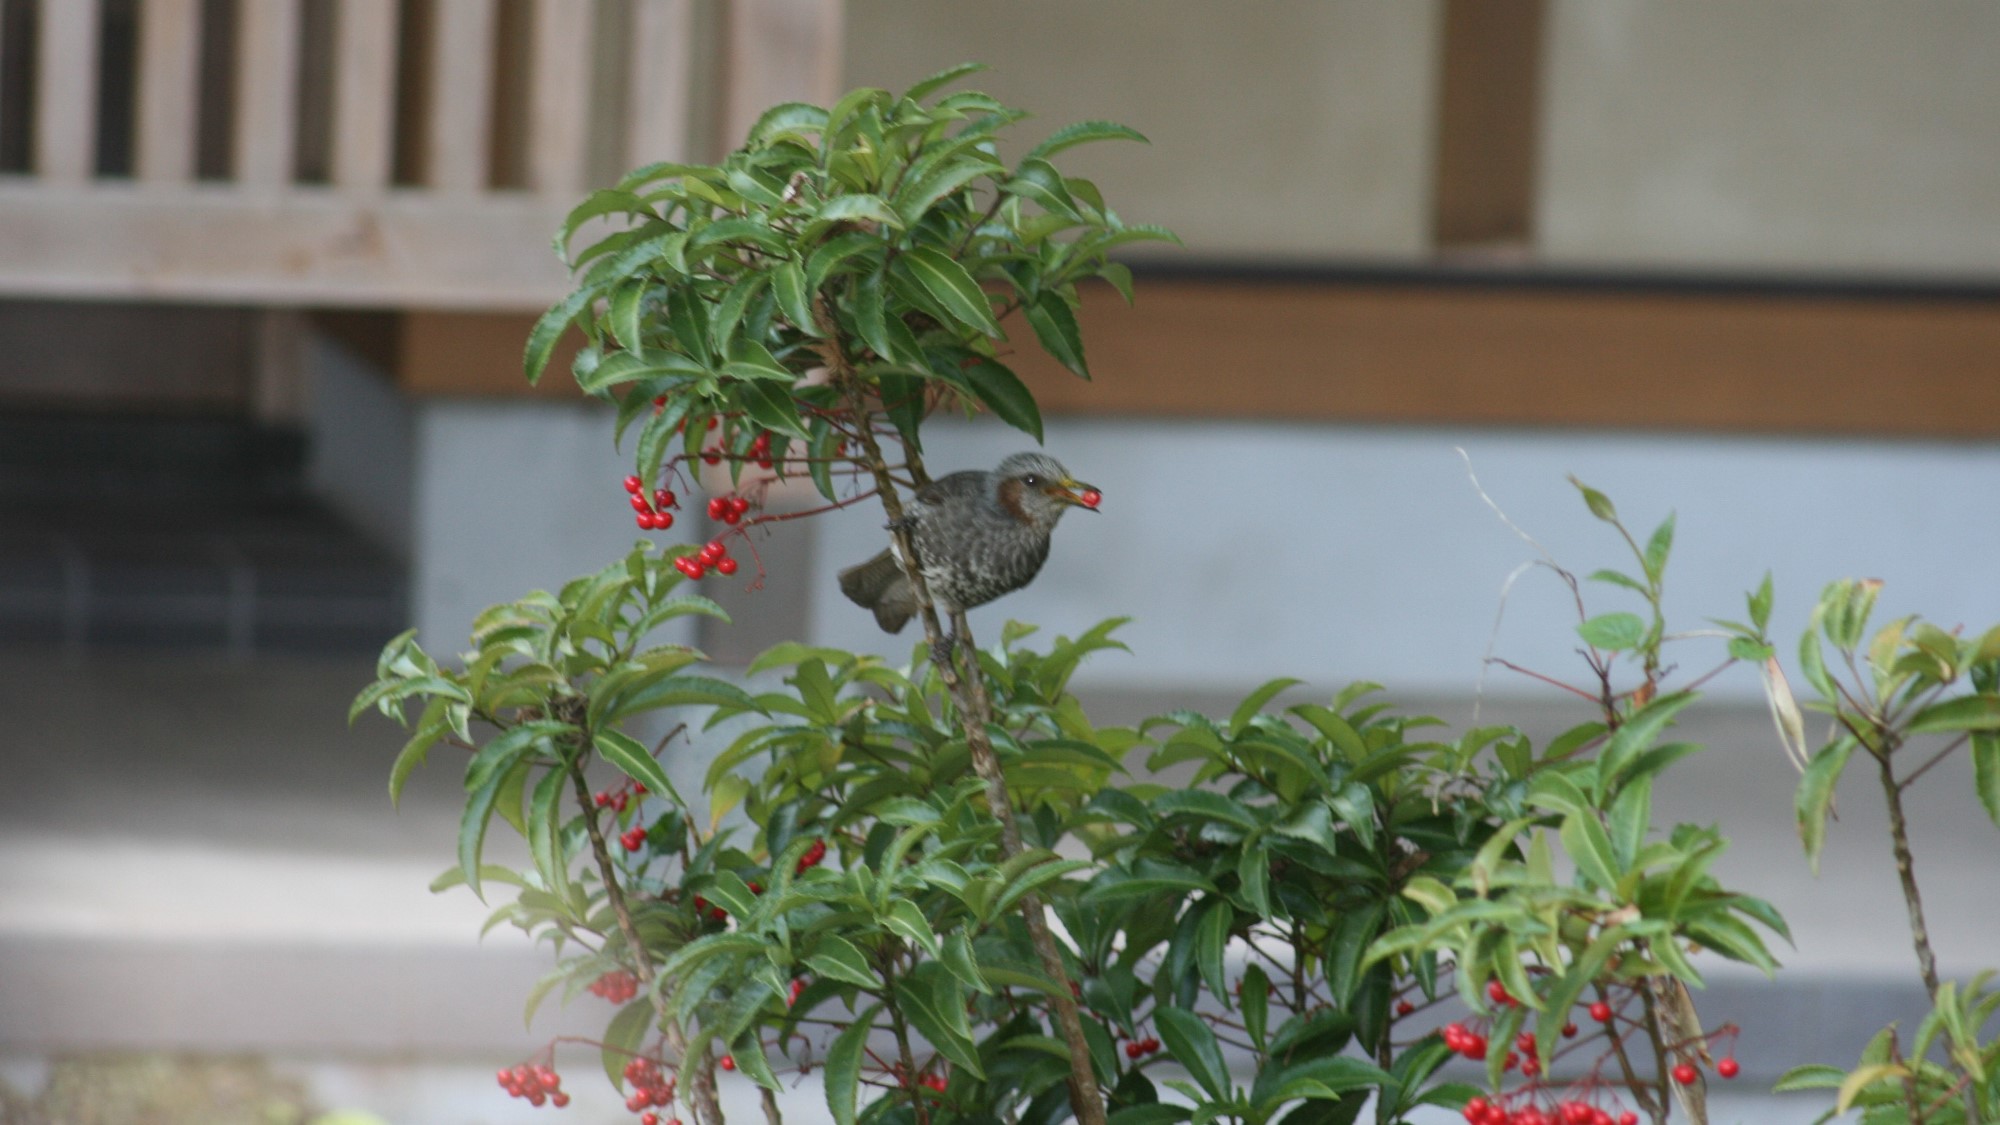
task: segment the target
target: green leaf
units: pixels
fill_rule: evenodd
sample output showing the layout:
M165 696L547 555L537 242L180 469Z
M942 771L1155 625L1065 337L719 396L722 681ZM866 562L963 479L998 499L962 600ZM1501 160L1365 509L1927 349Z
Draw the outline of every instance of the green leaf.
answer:
M1024 159L1046 158L1073 146L1099 141L1118 139L1149 143L1145 135L1129 127L1106 121L1093 120L1074 123L1059 129L1031 150Z
M664 794L673 792L673 787L663 769L644 746L622 732L609 730L597 732L594 739L594 745L601 756L629 777L644 784L652 791Z
M624 1069L643 1046L643 1041L652 1023L653 1009L649 999L642 998L624 1005L605 1030L601 1052L601 1064L614 1089L622 1088Z
M964 376L978 398L1003 422L1031 436L1040 444L1043 440L1043 425L1039 410L1032 394L1013 372L996 361L980 358L964 369Z
M1377 900L1342 913L1334 928L1326 971L1330 994L1336 1006L1346 1009L1352 1005L1355 993L1360 984L1364 956L1380 930L1386 909L1383 901Z
M1591 514L1602 521L1616 523L1617 519L1615 508L1609 498L1602 493L1584 484L1572 474L1568 479L1581 493Z
M1225 970L1225 952L1234 918L1234 909L1223 899L1211 899L1202 909L1201 918L1196 928L1195 962L1200 975L1211 991L1227 1003L1228 985Z
M1671 512L1655 531L1649 540L1643 556L1644 565L1649 578L1656 584L1661 580L1672 547L1675 525L1675 515Z
M904 220L878 194L856 193L837 196L825 202L814 215L814 222L834 223L843 222L856 223L879 222L901 230Z
M916 247L906 251L896 258L896 268L906 271L953 319L990 337L998 338L1003 335L993 315L989 300L961 263L938 251L927 247Z
M767 144L778 135L797 132L816 133L825 128L828 120L828 110L818 106L801 102L779 103L764 111L748 133L747 140L749 146L758 147Z
M1253 963L1246 967L1241 983L1240 1004L1246 1031L1255 1047L1260 1051L1266 1048L1268 1021L1270 982L1262 967Z
M1908 729L1911 734L1966 731L2000 731L2000 695L1976 694L1949 699L1926 708L1918 713L1910 722Z
M824 335L816 321L811 301L811 295L807 290L804 266L795 259L780 264L772 274L773 291L787 319L799 330L811 336L820 337Z
M1679 713L1694 701L1696 693L1688 691L1681 691L1657 697L1631 716L1610 736L1599 756L1596 788L1600 797L1608 793L1643 751L1647 750Z
M511 768L522 755L532 752L542 741L575 732L577 728L571 724L553 720L537 720L518 724L491 741L468 761L464 784L466 791L471 792L480 789L497 774Z
M777 433L804 438L810 437L789 388L773 380L756 380L737 385L737 398L753 421L765 429Z
M1581 809L1565 818L1560 834L1565 848L1580 873L1601 889L1609 891L1617 887L1620 870L1617 866L1608 835L1592 809Z
M827 1103L836 1125L854 1125L860 1071L873 1021L883 1005L878 1001L857 1014L853 1020L835 1039L827 1054L824 1080Z
M897 981L895 990L900 1011L924 1038L953 1062L981 1079L985 1076L965 1011L966 1001L963 986L944 966L935 962L924 962Z
M1585 642L1595 648L1613 651L1637 649L1644 640L1647 632L1646 622L1637 615L1627 612L1613 612L1591 618L1577 625L1576 630Z
M1971 752L1974 768L1975 788L1984 807L1995 824L2000 826L2000 737L1992 734L1979 733L1972 735Z
M388 787L393 807L399 804L400 794L412 772L424 762L431 747L453 729L448 721L438 718L420 722L416 730L400 751L392 766ZM445 708L444 700L436 700L427 708L426 715L434 710L441 715Z
M1045 351L1075 374L1088 380L1090 376L1085 359L1081 334L1073 312L1067 302L1055 293L1045 292L1023 310L1028 321Z
M1211 1098L1221 1101L1229 1096L1229 1075L1215 1034L1202 1017L1178 1007L1161 1005L1155 1009L1154 1019L1162 1041L1175 1060L1180 1063Z
M1840 774L1848 768L1848 758L1860 744L1849 737L1825 747L1806 766L1806 774L1798 780L1798 836L1806 848L1806 861L1811 864L1814 875L1820 874L1820 847L1826 843L1826 817L1834 804L1834 787L1840 786Z
M1823 1064L1809 1064L1795 1067L1784 1073L1773 1087L1773 1092L1780 1093L1811 1089L1837 1089L1847 1076L1847 1072L1839 1067Z
M458 853L460 870L464 873L467 885L483 900L480 878L480 859L483 848L483 840L502 784L505 779L504 774L496 774L468 797L462 816L458 839Z
M1111 868L1098 873L1082 897L1085 902L1101 902L1148 896L1157 892L1174 890L1215 892L1215 888L1211 882L1189 867L1150 858L1140 858L1129 868Z
M529 334L523 357L524 372L530 384L537 384L548 364L558 342L576 316L587 308L597 295L595 290L581 287L541 315Z
M1817 876L1819 855L1823 845L1826 822L1831 808L1837 783L1858 743L1850 737L1844 737L1819 751L1808 765L1797 789L1795 805L1799 832L1813 873Z
M882 982L873 971L861 951L845 938L835 934L824 934L819 938L813 954L806 959L807 966L821 976L839 980L869 989L879 988Z
M986 63L966 62L941 70L910 86L903 96L912 102L920 102L928 95L943 87L954 83L962 78L987 69Z

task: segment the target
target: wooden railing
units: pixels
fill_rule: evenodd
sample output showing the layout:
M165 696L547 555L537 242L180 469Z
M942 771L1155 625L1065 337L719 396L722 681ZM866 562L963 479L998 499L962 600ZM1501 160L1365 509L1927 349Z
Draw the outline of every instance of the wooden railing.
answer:
M784 72L795 96L825 96L835 84L839 0L741 0L700 21L690 0L458 0L43 0L2 5L13 17L0 30L0 90L18 95L0 106L0 153L19 151L15 168L0 167L0 295L191 299L265 304L480 309L535 309L561 294L566 276L550 250L551 231L584 189L640 162L690 158L699 112L724 117L762 93L723 84L719 96L695 98L697 77ZM798 53L800 20L820 36L804 63L774 67L764 55Z

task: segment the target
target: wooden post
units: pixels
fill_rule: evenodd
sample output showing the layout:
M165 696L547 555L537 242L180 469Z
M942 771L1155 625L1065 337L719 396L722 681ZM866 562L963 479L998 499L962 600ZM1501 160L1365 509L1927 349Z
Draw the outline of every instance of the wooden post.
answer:
M549 197L572 197L583 188L590 127L590 77L595 5L565 0L535 0L531 26L532 59L530 64L528 182L532 190Z
M235 178L245 186L276 189L290 183L293 177L300 19L298 0L241 0L238 6L234 144Z
M493 0L437 0L437 22L433 33L430 72L430 118L427 129L429 186L441 191L464 194L480 192L487 187L494 54L497 28Z
M88 180L95 171L99 12L98 0L63 0L41 5L37 60L34 141L34 170L42 180L74 185Z
M398 24L396 0L342 0L337 16L334 67L332 181L339 188L367 192L379 191L388 185L393 151Z
M629 72L626 160L629 167L662 160L687 160L692 46L692 18L689 0L636 0Z
M138 178L148 183L183 183L193 178L194 150L199 107L198 90L201 20L201 0L146 0L140 7L136 165Z

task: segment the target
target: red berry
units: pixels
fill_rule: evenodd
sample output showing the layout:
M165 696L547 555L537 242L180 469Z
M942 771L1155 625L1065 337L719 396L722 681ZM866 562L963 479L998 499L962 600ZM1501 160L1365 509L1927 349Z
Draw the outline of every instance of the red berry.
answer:
M628 475L623 482L624 490L632 494L636 494L640 492L644 486L642 479L636 475Z
M1158 1038L1149 1036L1144 1042L1144 1048L1147 1053L1153 1053L1161 1050L1161 1042Z
M671 528L676 520L672 512L658 511L653 514L653 530L666 530Z
M659 1119L658 1114L649 1110L640 1116L640 1125L658 1125Z
M1740 1067L1736 1059L1732 1056L1723 1058L1716 1063L1717 1074L1724 1079L1732 1079L1740 1073Z
M1124 1052L1129 1059L1137 1060L1144 1053L1141 1044L1137 1041L1130 1041L1125 1044Z
M712 466L720 463L721 457L720 453L712 451L702 453L702 460L707 464Z
M1698 1077L1698 1070L1691 1064L1684 1062L1673 1067L1671 1074L1675 1082L1684 1086L1694 1085Z
M713 908L710 913L711 919L716 922L723 922L727 917L727 912L722 908L718 906Z
M1412 1014L1415 1010L1415 1005L1411 1002L1407 1000L1397 1002L1396 1009L1397 1016L1406 1016Z
M556 1091L549 1097L550 1104L557 1108L564 1108L569 1104L571 1099L568 1093L560 1091Z
M1572 1022L1566 1022L1561 1031L1563 1038L1574 1038L1578 1032L1577 1025Z
M1602 1001L1592 1002L1588 1010L1590 1017L1594 1020L1601 1023L1609 1023L1612 1018L1612 1010L1608 1003Z
M701 548L699 556L702 562L706 564L713 564L727 554L727 546L721 540L711 540Z
M1617 1119L1617 1125L1639 1125L1640 1118L1636 1112L1627 1110L1621 1113Z
M643 513L652 511L647 498L642 495L635 494L630 497L631 505L635 511Z
M633 792L640 795L646 795L649 791L645 784L637 782L633 782Z
M723 522L733 526L740 523L742 516L740 512L733 508L725 512L722 518Z
M732 510L740 516L748 512L750 506L750 501L744 497L739 496L731 498L729 502Z
M1512 998L1505 986L1499 980L1490 980L1486 990L1489 998L1495 1004L1506 1005L1512 1003Z
M691 562L688 566L681 568L684 574L692 580L699 580L704 577L706 572L704 567L699 562Z
M653 502L655 507L662 509L675 506L677 497L670 489L660 488L653 493Z
M1463 1108L1462 1112L1466 1120L1475 1122L1482 1119L1489 1103L1483 1096L1475 1096L1467 1101Z
M719 1066L726 1071L734 1071L737 1067L732 1055L723 1055L719 1061Z
M1102 498L1101 493L1095 489L1086 489L1079 495L1084 506L1094 509L1098 507Z
M707 508L707 514L710 519L720 519L727 508L727 500L722 497L712 497L708 503Z
M1463 1055L1467 1058L1476 1061L1484 1060L1487 1056L1488 1050L1488 1041L1486 1037L1481 1035L1473 1035L1467 1040Z
M717 572L725 576L729 576L735 574L738 568L737 560L731 557L723 557L714 564Z
M641 1092L635 1092L627 1098L625 1105L629 1112L637 1112L645 1108L649 1103L648 1095Z

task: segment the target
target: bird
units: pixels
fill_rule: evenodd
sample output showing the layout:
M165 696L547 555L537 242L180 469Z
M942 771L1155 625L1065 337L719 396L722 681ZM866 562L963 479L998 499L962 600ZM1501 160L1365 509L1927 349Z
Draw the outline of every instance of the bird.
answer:
M1062 464L1046 454L1030 451L1008 456L992 471L968 470L951 473L917 490L906 504L902 523L934 603L942 614L977 607L1029 584L1048 557L1051 534L1063 514L1073 507L1095 512L1102 494L1093 486L1075 480ZM879 626L889 634L899 633L918 609L914 592L892 548L838 574L841 591L853 602L872 611Z

